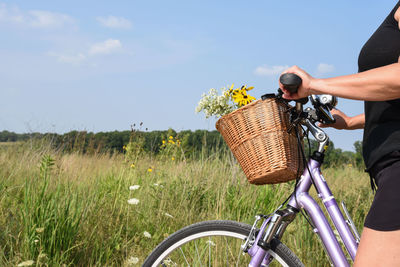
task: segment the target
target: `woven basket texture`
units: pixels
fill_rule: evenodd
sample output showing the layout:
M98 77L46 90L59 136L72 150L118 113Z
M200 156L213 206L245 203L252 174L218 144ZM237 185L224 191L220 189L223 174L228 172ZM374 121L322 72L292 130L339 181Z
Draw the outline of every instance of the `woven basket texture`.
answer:
M290 134L287 132L289 125L289 117L286 104L280 102L274 98L270 98L263 100L258 100L220 118L216 123L216 128L221 134L236 158L250 183L259 185L281 183L289 181L297 178L298 170L302 171L302 167L303 157L299 158L297 139L293 130Z

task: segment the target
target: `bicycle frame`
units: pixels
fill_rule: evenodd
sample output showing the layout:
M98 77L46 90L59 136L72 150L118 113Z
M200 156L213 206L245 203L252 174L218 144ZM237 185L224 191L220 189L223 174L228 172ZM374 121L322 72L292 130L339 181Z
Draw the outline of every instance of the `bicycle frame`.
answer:
M310 187L314 183L319 197L322 201L333 223L339 234L348 253L353 261L355 257L358 244L345 219L339 208L337 203L328 185L321 172L320 166L322 161L320 162L314 159L310 159L297 186L295 191L289 200L286 209L278 211L264 221L257 236L253 246L247 251L252 258L249 266L268 266L270 259L270 255L268 251L268 245L272 238L281 237L286 227L294 218L300 209L304 209L309 216L314 227L314 232L318 234L333 265L336 266L350 266L342 249L326 217L318 204L309 194Z

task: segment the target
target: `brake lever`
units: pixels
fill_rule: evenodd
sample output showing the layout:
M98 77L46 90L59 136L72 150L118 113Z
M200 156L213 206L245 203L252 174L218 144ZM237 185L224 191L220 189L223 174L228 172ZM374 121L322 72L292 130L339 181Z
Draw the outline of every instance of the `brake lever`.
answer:
M332 115L329 108L323 105L320 105L318 108L320 112L322 112L325 117L328 120L327 123L335 123L336 121L336 120Z

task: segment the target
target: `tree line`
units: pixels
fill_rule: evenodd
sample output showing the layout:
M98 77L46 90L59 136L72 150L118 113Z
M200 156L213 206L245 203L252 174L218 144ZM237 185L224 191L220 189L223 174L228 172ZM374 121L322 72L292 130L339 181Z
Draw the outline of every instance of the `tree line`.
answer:
M100 132L96 133L84 131L71 131L63 134L51 133L24 133L20 134L4 130L0 132L0 142L17 142L35 140L48 140L53 147L66 153L77 152L85 154L104 153L124 153L124 148L128 143L140 140L141 148L145 153L151 153L158 154L162 148L162 144L169 140L171 137L175 140L179 140L182 150L187 158L196 157L199 155L209 155L220 151L227 152L229 149L218 131L198 130L193 131L187 130L177 132L172 129L161 131L147 131L131 129L132 130L122 131ZM354 143L355 152L349 151L344 151L337 147L331 142L325 154L325 159L324 166L340 166L344 164L350 165L360 168L364 168L362 156L362 146L360 140ZM304 150L307 155L309 151L314 151L317 147L317 141L310 139L310 142L304 141Z

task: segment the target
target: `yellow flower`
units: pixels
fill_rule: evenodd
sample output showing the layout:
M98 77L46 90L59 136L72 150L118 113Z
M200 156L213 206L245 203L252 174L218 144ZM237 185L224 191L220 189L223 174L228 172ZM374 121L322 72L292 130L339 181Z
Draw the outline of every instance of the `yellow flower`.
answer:
M165 145L166 141L164 140L162 140L162 144Z
M135 168L135 164L133 162L130 166L131 168Z
M171 158L173 162L175 159L174 157Z
M227 91L226 96L228 95L232 95L234 86L233 82L231 86L231 88L230 86L228 93Z
M234 102L238 104L239 107L241 107L250 103L256 99L254 97L247 94L246 87L242 85L242 89L235 89L233 92L232 98Z
M124 150L126 150L126 146L124 144L123 149Z
M255 100L255 97L248 95L246 91L244 91L243 96L242 104L243 106L248 104Z
M234 91L233 89L232 97L233 101L239 105L240 106L242 106L241 103L243 99L243 95L239 89L235 89Z
M152 172L154 170L151 168L152 167L148 168L148 172Z
M172 140L173 138L173 136L169 136L169 139Z

